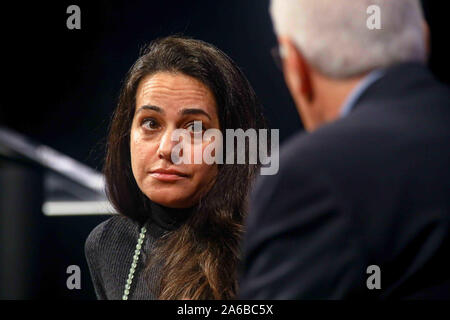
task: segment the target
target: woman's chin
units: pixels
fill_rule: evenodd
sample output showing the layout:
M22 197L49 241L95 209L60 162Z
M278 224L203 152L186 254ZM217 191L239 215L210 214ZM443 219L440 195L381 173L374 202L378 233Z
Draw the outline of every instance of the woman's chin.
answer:
M191 204L189 198L186 199L185 197L181 198L173 197L168 197L166 193L164 196L156 196L154 195L148 196L151 201L163 206L171 208L187 208L192 206L192 202Z

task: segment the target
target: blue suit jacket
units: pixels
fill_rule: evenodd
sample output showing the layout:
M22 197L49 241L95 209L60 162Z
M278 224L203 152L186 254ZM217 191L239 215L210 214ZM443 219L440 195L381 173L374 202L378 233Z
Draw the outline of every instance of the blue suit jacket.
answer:
M260 177L253 191L249 215L246 221L247 232L244 239L239 298L245 299L332 299L355 298L450 298L450 90L436 80L424 65L408 63L388 68L384 76L371 85L358 99L350 114L311 133L299 133L283 146L280 156L280 169L277 175ZM372 275L366 271L371 264L380 267L381 289L368 290L367 279Z

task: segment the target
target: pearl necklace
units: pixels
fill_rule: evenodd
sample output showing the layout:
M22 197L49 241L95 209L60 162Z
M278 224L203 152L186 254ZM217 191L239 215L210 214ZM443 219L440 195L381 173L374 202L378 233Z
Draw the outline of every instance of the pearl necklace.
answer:
M122 300L128 300L128 296L131 288L132 281L139 257L144 239L145 237L146 229L144 225L141 229L133 258L133 262L132 262L126 282L123 295Z

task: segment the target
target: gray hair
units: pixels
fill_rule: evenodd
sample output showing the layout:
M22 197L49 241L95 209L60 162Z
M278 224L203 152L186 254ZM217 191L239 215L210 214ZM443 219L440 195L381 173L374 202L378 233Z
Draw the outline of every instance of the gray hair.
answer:
M426 45L424 38L423 27L424 18L419 0L272 0L270 10L277 35L290 37L312 67L323 74L332 78L343 78L361 75L374 69L386 67L403 62L417 61L423 63L427 60ZM369 17L367 10L370 5L378 5L381 13L381 29L369 29L366 24Z

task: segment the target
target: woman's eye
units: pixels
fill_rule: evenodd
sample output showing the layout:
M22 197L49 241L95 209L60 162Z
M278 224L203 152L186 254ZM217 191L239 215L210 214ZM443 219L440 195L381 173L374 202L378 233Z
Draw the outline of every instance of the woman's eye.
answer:
M144 125L144 127L150 130L154 130L158 128L159 126L158 122L154 119L150 119L152 118L148 119L145 119L143 120L141 125Z
M202 132L204 129L203 125L200 123L202 122L198 122L196 126L194 123L195 122L193 122L189 124L186 129L191 132L193 133L198 132Z

